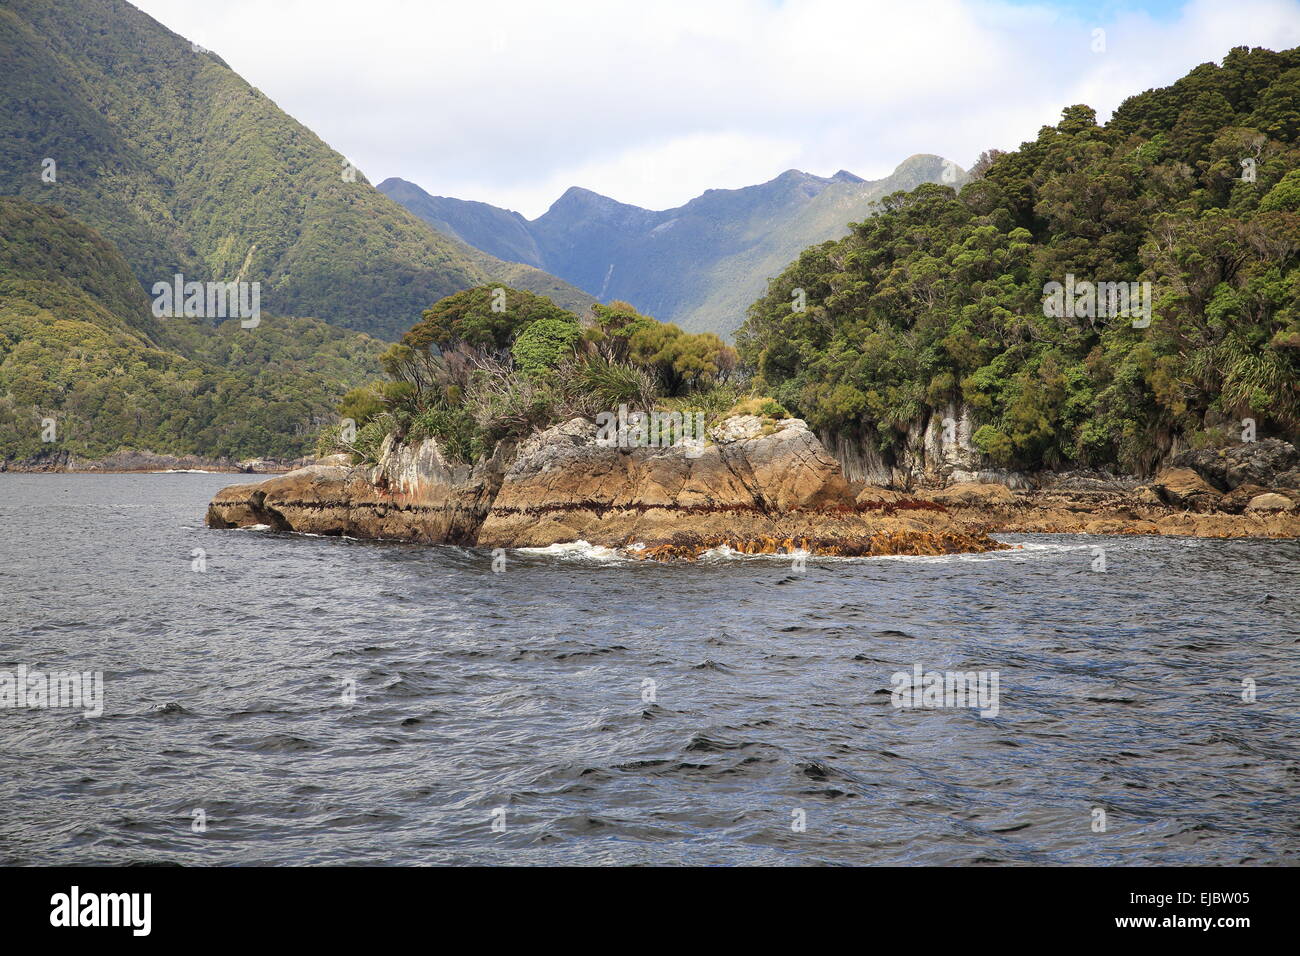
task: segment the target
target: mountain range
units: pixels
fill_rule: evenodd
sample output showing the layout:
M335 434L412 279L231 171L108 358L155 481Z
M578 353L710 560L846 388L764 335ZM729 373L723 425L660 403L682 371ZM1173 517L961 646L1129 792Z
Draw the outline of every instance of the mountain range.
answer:
M653 211L626 204L583 188L571 187L541 216L530 221L518 213L480 202L431 195L416 184L397 178L385 179L377 189L438 230L500 259L528 265L562 278L604 302L623 300L663 321L672 321L689 331L713 331L727 336L742 324L747 306L763 294L768 277L777 274L806 247L846 235L849 223L869 217L879 199L898 191L909 191L924 182L943 182L958 188L969 178L960 168L938 156L925 154L910 157L885 178L870 182L843 170L827 178L792 169L767 182L739 189L711 189L676 209Z

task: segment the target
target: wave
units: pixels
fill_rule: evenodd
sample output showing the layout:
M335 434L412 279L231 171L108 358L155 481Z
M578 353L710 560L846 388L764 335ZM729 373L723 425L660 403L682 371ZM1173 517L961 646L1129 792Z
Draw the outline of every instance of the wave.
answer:
M1031 555L1042 556L1090 549L1096 545L1059 542L1015 544L1012 550L934 555L882 555L848 556L820 555L801 550L790 553L751 554L738 551L724 544L703 552L697 562L705 564L738 561L744 562L791 563L798 557L818 563L852 563L895 561L923 564L976 561L1023 560ZM513 549L516 553L545 558L613 565L636 563L635 552L645 550L646 544L638 543L623 549L611 548L580 540L546 546Z
M574 542L558 543L543 547L530 547L514 549L517 553L546 557L554 557L563 560L580 560L608 564L625 562L633 559L618 549L591 544L583 539ZM645 545L636 545L627 550L641 550Z

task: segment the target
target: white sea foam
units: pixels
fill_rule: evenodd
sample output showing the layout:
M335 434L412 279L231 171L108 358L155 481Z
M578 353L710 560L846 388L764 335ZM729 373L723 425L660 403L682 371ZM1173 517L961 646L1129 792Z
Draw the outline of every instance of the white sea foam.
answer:
M614 549L598 545L593 545L586 541L581 540L573 542L559 543L544 547L532 547L515 549L520 553L548 557L554 557L564 560L582 560L600 563L611 563L630 560L627 556Z
M880 555L846 556L816 555L802 550L791 553L747 554L724 544L704 551L697 560L707 563L730 561L751 561L789 563L798 557L818 563L897 561L920 564L941 564L955 562L1011 560L1022 561L1032 557L1091 549L1092 545L1079 543L1013 543L1012 549L978 553L964 553L933 555ZM546 546L514 549L519 553L568 560L607 564L623 563L634 559L628 552L644 551L647 546L641 542L623 549L614 549L581 541Z
M775 554L748 554L736 551L725 545L708 550L701 555L700 560L755 560L789 562L798 554L816 563L891 562L900 562L916 564L941 564L957 562L990 561L1022 561L1034 557L1081 551L1091 551L1096 545L1089 543L1058 542L1046 543L1031 543L1006 542L1012 545L1011 550L1000 550L981 553L960 553L933 555L866 555L854 556L814 555L804 551Z
M737 551L726 545L722 545L703 552L700 556L699 560L773 560L789 562L798 555L807 558L814 557L811 552L800 550L786 553L750 554Z

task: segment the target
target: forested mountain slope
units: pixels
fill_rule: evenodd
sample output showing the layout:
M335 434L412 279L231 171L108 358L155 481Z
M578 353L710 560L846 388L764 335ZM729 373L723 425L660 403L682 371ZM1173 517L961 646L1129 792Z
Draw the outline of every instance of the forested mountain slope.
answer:
M115 244L146 288L179 272L188 279L261 282L263 307L277 314L315 316L345 327L396 338L434 300L458 290L495 280L542 291L569 307L586 308L590 297L542 272L500 262L438 233L378 192L335 151L236 74L215 54L196 47L122 0L10 0L0 7L0 59L6 66L0 89L0 193L61 206Z

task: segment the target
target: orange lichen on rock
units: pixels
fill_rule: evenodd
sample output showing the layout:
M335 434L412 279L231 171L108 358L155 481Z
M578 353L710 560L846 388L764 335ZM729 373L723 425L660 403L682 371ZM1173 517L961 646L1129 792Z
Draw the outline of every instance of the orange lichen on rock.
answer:
M708 551L723 548L745 555L774 555L804 552L813 555L844 557L879 556L917 556L962 553L982 553L1011 547L980 533L930 532L901 530L847 538L828 538L802 536L780 539L769 537L742 539L723 537L678 536L672 541L646 544L641 547L629 547L628 554L644 560L697 560Z

